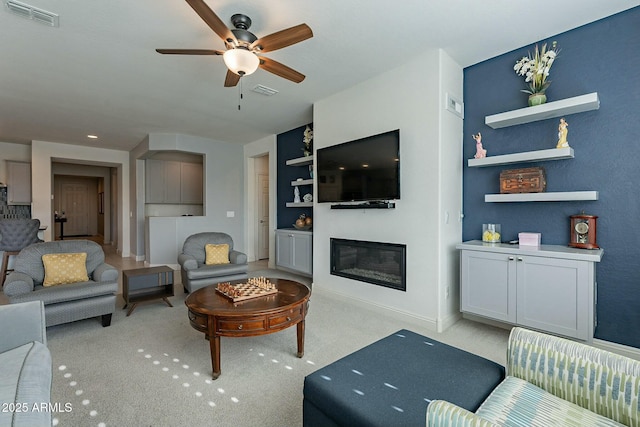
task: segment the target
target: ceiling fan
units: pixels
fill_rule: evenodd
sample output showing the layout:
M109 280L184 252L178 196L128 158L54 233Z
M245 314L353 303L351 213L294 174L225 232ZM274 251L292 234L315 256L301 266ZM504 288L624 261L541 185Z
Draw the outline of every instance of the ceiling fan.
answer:
M302 82L306 76L281 63L258 54L283 48L300 42L312 37L313 33L308 25L302 24L259 38L249 31L251 20L248 16L241 14L235 14L230 18L235 29L229 29L223 22L207 5L203 0L185 0L205 22L224 42L227 50L223 51L207 49L156 49L157 53L166 54L191 55L222 55L228 69L225 80L224 87L231 87L236 86L242 77L253 73L259 67L267 71L296 83Z

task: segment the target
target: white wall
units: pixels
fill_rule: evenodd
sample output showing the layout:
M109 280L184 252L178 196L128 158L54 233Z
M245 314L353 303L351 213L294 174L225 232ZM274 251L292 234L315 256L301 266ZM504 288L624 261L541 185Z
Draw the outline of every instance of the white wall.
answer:
M130 241L130 225L128 216L129 208L129 152L122 151L42 141L32 141L31 147L32 179L32 217L40 219L42 225L46 225L47 229L44 236L46 241L52 240L53 220L52 198L53 193L52 162L59 161L67 161L117 168L117 186L116 190L118 199L117 223L122 225L118 227L117 249L123 257L129 257Z
M456 255L441 245L452 235L460 235L461 223L449 222L445 240L442 236L442 207L455 210L460 204L462 190L460 176L450 185L441 183L460 171L460 146L462 124L441 117L444 106L442 91L450 91L462 100L462 70L437 49L420 55L412 61L393 70L314 104L314 148L316 149L395 129L400 129L401 186L401 199L397 201L395 209L347 210L331 210L329 204L314 204L314 289L325 290L408 314L423 320L433 329L443 329L443 318L450 318L449 308L439 302L445 290L442 286L450 281L450 265L456 261ZM407 244L407 290L404 292L335 276L329 274L329 241L330 237ZM454 78L443 78L443 74L453 74ZM453 152L441 153L452 148Z

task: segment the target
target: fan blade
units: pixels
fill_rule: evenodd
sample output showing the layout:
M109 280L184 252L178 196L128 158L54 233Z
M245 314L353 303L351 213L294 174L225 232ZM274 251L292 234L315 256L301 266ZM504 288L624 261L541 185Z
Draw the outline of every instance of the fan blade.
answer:
M227 87L233 87L237 85L241 77L238 75L229 70L228 69L226 76L224 86Z
M264 57L259 57L260 61L259 67L267 71L296 83L300 83L305 79L304 75L283 64L271 59Z
M224 52L216 50L200 49L156 49L157 52L163 54L168 54L189 55L223 55Z
M194 10L205 22L222 40L233 44L237 44L237 40L229 28L224 23L207 5L203 0L186 0L187 2Z
M267 52L272 51L286 47L313 37L312 29L307 24L301 24L296 26L268 35L257 40L250 45L250 50L256 49L259 52Z

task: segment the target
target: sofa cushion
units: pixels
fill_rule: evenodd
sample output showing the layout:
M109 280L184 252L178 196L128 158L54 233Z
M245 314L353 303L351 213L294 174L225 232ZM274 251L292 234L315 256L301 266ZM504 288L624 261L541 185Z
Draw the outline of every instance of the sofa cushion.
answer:
M229 244L205 244L205 264L210 265L229 264Z
M10 297L10 302L14 303L39 300L43 302L45 306L51 304L91 298L103 295L114 295L118 290L118 282L102 282L86 281L88 282L70 283L49 287L35 286L34 291L16 295Z
M555 426L569 427L573 426L578 427L588 426L592 427L611 426L621 426L623 425L553 395L534 385L521 379L509 376L496 388L476 412L477 415L496 424L505 426L540 427L551 427Z
M17 405L16 411L4 410L0 411L0 426L30 426L51 425L51 412L37 410L43 404L50 403L50 396L52 372L52 363L50 353L44 344L34 341L0 354L0 402L8 405L12 404Z
M42 255L42 259L45 271L45 275L43 283L44 287L52 286L69 283L85 282L89 280L86 267L87 252L80 253L54 253Z
M246 274L247 268L247 264L219 264L217 265L202 265L199 269L185 271L189 280L194 279L209 278L223 276L228 276L236 274ZM233 279L224 279L228 281Z

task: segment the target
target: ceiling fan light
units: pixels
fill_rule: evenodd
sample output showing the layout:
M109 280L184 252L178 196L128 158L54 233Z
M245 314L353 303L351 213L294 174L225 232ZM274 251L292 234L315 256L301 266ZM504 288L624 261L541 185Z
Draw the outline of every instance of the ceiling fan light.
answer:
M234 48L226 51L223 55L223 59L228 69L234 73L241 76L249 75L255 72L259 65L259 59L255 54L248 50L241 48Z

